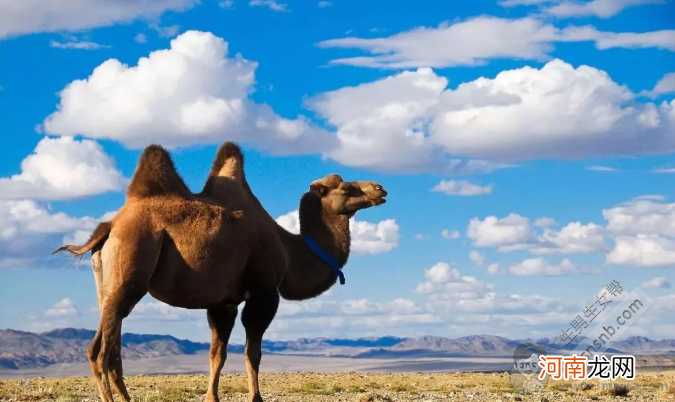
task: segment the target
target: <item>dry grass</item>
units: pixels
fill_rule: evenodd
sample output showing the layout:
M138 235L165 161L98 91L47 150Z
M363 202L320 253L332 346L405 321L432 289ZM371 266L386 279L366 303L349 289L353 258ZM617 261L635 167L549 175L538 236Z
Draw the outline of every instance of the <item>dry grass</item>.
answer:
M285 373L261 375L261 388L267 401L352 401L356 402L401 401L497 401L508 402L520 399L510 386L508 374L426 374L400 373L367 374L363 373ZM93 381L87 377L74 377L62 379L52 379L10 380L0 381L0 402L45 401L68 402L97 401L97 393ZM177 375L173 376L132 376L127 378L127 384L135 401L154 402L202 401L205 394L208 378L204 375ZM543 393L535 397L523 396L522 401L540 401L615 400L621 392L617 384L628 384L628 381L617 381L611 389L603 382L593 381L589 382L551 381ZM654 385L673 383L673 374L640 374L630 385L629 393L619 400L650 401L673 401L675 393L671 387ZM248 397L245 374L226 374L220 381L220 395L222 401L247 401Z

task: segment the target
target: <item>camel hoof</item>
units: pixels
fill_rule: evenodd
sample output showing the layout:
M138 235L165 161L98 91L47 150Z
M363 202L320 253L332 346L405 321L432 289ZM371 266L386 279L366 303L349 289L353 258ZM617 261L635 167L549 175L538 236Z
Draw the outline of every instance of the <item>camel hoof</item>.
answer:
M207 395L205 398L204 402L219 402L219 398L217 396L213 396Z

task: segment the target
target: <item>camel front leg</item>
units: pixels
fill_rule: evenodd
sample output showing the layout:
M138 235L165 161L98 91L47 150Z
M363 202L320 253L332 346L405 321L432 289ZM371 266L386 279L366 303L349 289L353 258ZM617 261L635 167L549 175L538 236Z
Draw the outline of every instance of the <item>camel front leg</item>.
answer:
M242 312L242 323L246 332L246 342L244 355L248 378L250 401L255 402L263 402L260 392L259 385L259 370L262 354L262 340L264 333L269 326L276 314L279 302L279 295L276 290L268 292L252 294L250 300L246 302Z
M229 306L227 307L207 310L207 315L208 321L212 334L211 346L209 355L210 361L210 380L205 402L219 402L218 390L220 374L227 357L227 347L230 335L233 328L238 311L236 306Z

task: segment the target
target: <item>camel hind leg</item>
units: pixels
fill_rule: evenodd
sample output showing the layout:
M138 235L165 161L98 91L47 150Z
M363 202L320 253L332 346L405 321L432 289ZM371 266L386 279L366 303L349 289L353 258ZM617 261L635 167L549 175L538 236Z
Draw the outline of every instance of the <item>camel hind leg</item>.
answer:
M155 267L161 248L161 233L153 234L131 229L117 237L111 236L103 247L101 257L107 272L104 292L101 292L101 312L99 328L91 348L90 359L92 370L97 381L103 402L112 402L113 398L110 383L111 379L120 395L127 401L130 399L122 378L121 343L121 334L122 320L130 314L133 308L147 292L149 282Z
M113 386L124 401L129 402L131 399L123 380L123 372L121 356L121 329L116 338L115 345L111 352L109 363L110 372L108 377ZM97 293L97 300L100 314L103 308L102 304L106 294L104 286L103 273L103 266L101 256L101 249L104 244L98 244L92 250L92 267L94 275ZM95 364L100 350L101 334L99 331L95 340L94 345L88 352L90 362ZM100 389L100 374L96 379Z

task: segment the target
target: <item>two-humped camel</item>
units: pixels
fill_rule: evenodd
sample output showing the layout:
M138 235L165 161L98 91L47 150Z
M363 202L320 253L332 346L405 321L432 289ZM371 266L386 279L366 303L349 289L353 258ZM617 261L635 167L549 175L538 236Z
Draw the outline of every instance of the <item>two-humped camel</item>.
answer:
M210 353L210 377L206 402L218 401L218 386L220 373L226 358L227 343L237 315L237 306L245 301L241 319L246 333L245 358L251 401L262 401L258 383L262 336L276 314L280 296L289 300L301 300L316 297L333 286L348 258L350 247L349 219L359 210L384 203L387 192L375 182L346 182L334 174L311 183L309 191L302 196L299 209L301 235L291 234L277 224L249 189L243 170L243 156L237 144L227 142L221 146L202 193L192 194L176 171L169 153L161 147L153 145L146 148L140 157L136 171L129 185L125 204L111 221L100 224L85 245L60 247L79 256L91 250L101 321L87 354L103 402L114 402L110 381L125 401L131 401L122 377L121 346L121 323L146 293L172 306L193 309L205 309L212 334Z

